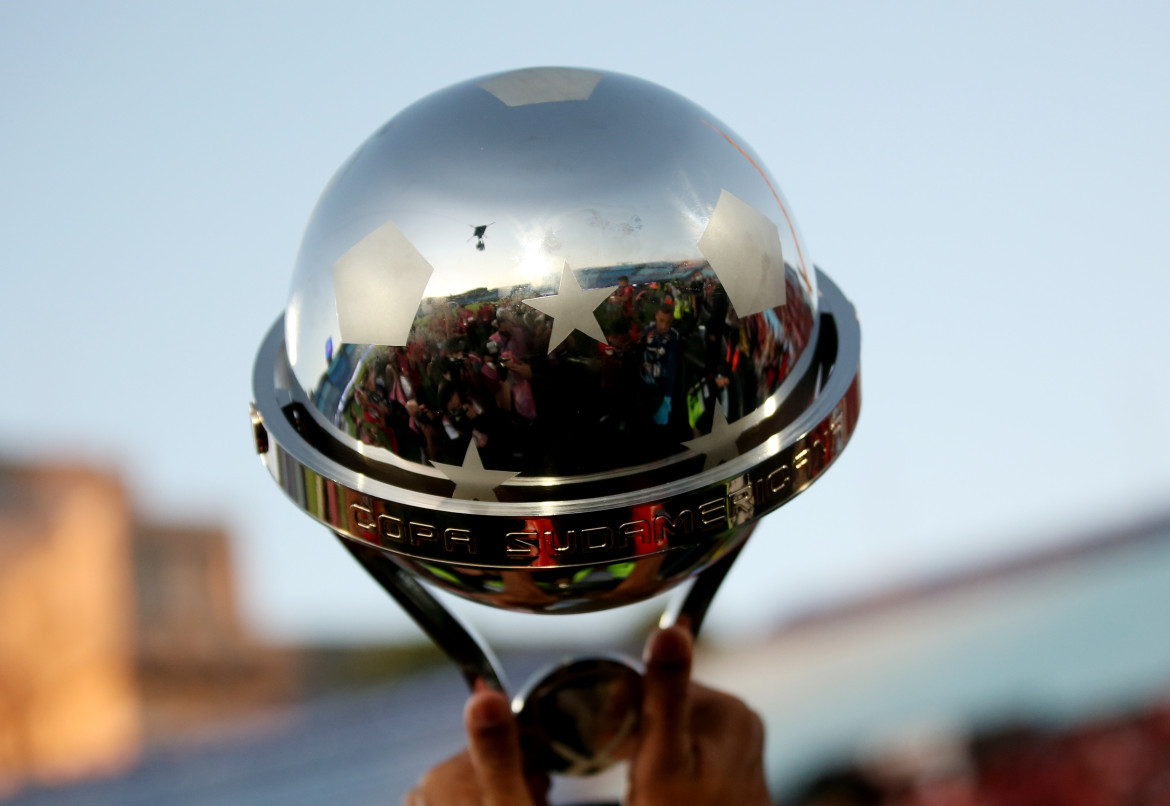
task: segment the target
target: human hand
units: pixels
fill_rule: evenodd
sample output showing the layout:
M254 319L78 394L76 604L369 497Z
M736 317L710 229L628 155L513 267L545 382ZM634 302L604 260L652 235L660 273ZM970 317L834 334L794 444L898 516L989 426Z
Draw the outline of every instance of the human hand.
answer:
M674 627L652 634L646 650L640 737L630 764L629 785L625 806L771 806L763 772L763 726L760 718L737 697L690 682L693 641L687 628ZM431 769L404 800L404 806L547 806L548 777L525 771L516 722L505 696L499 692L482 689L471 696L464 713L469 748Z
M403 800L403 806L547 806L548 775L525 772L517 725L506 697L501 692L481 687L469 698L464 714L465 729L468 737L468 747L430 770Z
M656 632L648 641L646 649L641 733L638 747L631 763L627 806L724 806L771 806L763 769L763 724L759 717L738 698L690 682L693 642L688 629L678 626Z

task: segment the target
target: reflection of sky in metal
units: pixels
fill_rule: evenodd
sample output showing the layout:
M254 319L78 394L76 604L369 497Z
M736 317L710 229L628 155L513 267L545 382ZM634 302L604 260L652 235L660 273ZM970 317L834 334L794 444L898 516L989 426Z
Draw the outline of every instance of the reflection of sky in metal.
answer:
M564 262L579 268L704 260L697 244L721 194L728 191L775 222L785 254L798 254L792 231L758 160L710 114L672 92L635 78L605 73L586 100L508 107L471 80L416 101L376 132L333 177L307 225L288 302L299 330L285 328L298 377L307 388L325 369L324 344L340 340L331 276L336 260L390 220L435 270L426 287L425 297L453 296L481 287L505 289L557 277ZM475 226L489 223L480 251L472 235Z

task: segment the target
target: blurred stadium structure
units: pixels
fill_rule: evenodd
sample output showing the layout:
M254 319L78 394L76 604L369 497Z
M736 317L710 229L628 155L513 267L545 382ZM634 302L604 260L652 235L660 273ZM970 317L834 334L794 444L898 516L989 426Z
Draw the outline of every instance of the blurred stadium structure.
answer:
M1074 537L1045 552L1017 557L794 620L762 644L702 656L696 674L742 695L762 713L769 728L769 771L782 793L812 803L1085 804L1170 803L1170 511L1156 517Z
M252 711L262 711L290 696L292 679L279 651L259 645L237 619L227 534L217 527L172 527L136 520L123 487L113 475L84 467L0 467L0 792L16 790L23 781L55 784L129 768L139 757L142 749Z
M13 804L315 804L327 799L354 804L395 803L423 770L460 746L461 681L447 664L428 674L402 675L435 657L430 651L390 653L265 646L241 624L236 612L228 536L217 527L141 523L116 476L86 468L0 466L0 799ZM759 644L699 647L698 677L747 699L769 723L769 771L785 803L1170 803L1170 671L1170 511L1159 517L1063 541L1061 547L791 620ZM558 653L513 653L504 660L517 679Z

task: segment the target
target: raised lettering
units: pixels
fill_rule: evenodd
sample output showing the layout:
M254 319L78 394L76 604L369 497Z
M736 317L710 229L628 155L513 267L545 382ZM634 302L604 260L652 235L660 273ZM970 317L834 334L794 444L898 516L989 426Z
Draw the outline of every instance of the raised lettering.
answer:
M437 531L434 526L421 523L411 522L409 525L410 543L414 546L418 546L425 542L432 542L438 539Z
M477 550L474 536L468 531L464 529L449 528L444 531L444 547L447 552L452 552L457 548L466 550L470 554L475 554Z
M734 491L728 496L728 503L730 508L739 513L743 513L749 516L754 515L754 499L751 487L747 486Z
M624 548L629 545L631 537L637 544L645 544L651 542L650 524L644 520L638 520L621 524L617 529L619 548Z
M829 430L830 435L832 438L834 451L838 452L843 449L846 440L845 429L845 415L843 406L840 402L834 409L831 415Z
M539 555L539 549L538 534L533 531L524 531L505 534L506 555L511 556L527 556L534 557Z
M824 446L820 439L814 439L814 441L806 448L797 453L794 457L793 468L799 470L810 464L813 458L812 451L817 451L820 463L812 468L814 472L823 466L824 454Z
M405 539L404 526L402 519L384 514L379 516L378 521L378 527L379 533L382 538L402 543Z
M725 525L727 521L727 498L720 498L704 503L698 507L701 526L705 528L717 525Z
M808 448L804 448L793 456L793 465L794 469L799 470L808 464L810 451Z
M672 534L685 535L694 532L694 516L690 510L682 510L675 519L671 519L668 514L660 511L655 513L654 524L654 537L657 544L665 543Z
M767 488L770 493L777 494L787 486L791 480L791 476L788 465L784 464L770 472L766 478Z
M610 527L595 527L582 530L581 535L581 539L585 551L596 551L612 548L613 544L613 534Z
M542 534L546 546L552 553L560 555L566 554L572 552L575 547L575 533L571 531L566 534L564 543L561 543L557 535L553 532L549 530L545 530Z
M373 531L376 524L372 517L371 509L356 503L350 505L351 520L356 527L364 531Z

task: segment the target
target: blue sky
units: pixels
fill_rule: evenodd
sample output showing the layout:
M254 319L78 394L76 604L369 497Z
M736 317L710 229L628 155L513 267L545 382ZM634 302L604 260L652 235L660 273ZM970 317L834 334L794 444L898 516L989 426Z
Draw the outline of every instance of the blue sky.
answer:
M284 500L251 451L247 412L252 362L261 337L282 310L303 226L332 172L372 131L411 101L455 81L504 69L551 64L611 69L656 81L705 106L744 137L767 164L792 205L813 258L858 306L863 332L863 412L856 438L831 474L762 525L716 603L710 626L728 635L757 633L797 610L887 584L1038 546L1168 505L1170 488L1170 279L1164 230L1170 217L1170 10L1158 3L1061 2L433 4L21 3L0 5L0 245L5 263L0 318L6 395L0 396L0 454L13 458L77 458L122 470L139 507L154 516L221 518L237 536L241 594L254 625L275 637L371 638L415 633L330 537ZM470 616L500 636L555 630L548 617L487 616L479 607Z

